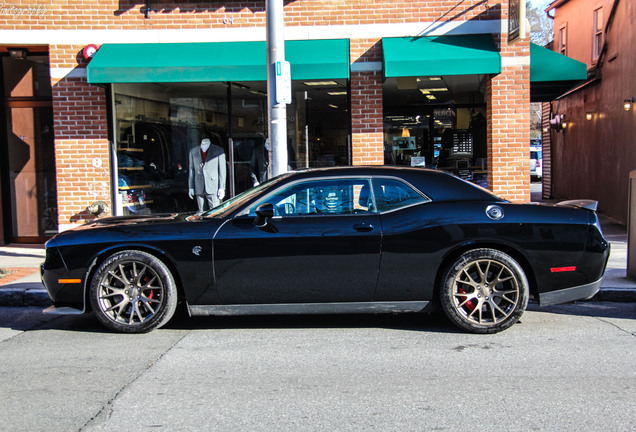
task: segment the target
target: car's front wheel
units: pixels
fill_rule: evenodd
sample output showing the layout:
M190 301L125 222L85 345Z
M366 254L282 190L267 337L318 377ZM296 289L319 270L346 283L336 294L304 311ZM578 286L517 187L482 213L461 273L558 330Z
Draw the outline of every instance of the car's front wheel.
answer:
M495 333L508 328L517 322L528 304L529 288L526 276L520 265L509 255L495 249L476 249L464 253L449 266L442 280L440 291L441 305L448 318L456 325L463 329L476 333Z
M92 279L90 289L90 299L92 307L101 323L110 329L120 332L131 333L146 332L164 325L174 314L177 304L177 291L174 279L170 271L164 263L153 255L140 251L128 250L116 253L104 261L97 269Z

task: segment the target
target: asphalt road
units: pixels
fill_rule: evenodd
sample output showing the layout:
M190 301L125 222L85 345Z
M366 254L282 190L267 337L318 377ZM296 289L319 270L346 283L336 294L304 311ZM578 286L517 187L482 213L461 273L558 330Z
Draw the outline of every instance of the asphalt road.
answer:
M0 431L228 431L232 430L275 431L393 431L534 430L621 431L636 430L636 303L585 303L540 309L531 305L519 324L497 335L472 335L458 332L440 316L322 316L203 318L174 320L167 327L144 335L122 335L106 332L92 316L45 317L38 308L0 308Z

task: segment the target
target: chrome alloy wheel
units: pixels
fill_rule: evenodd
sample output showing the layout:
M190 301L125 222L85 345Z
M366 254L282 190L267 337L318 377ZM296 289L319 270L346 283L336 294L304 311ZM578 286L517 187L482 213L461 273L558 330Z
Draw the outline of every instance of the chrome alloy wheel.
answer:
M483 326L489 326L498 324L510 317L516 308L520 298L520 286L514 272L501 262L489 259L480 259L467 262L455 276L452 287L452 304L458 313L470 322Z
M138 261L131 260L123 261L118 262L102 274L98 288L98 306L105 316L114 322L130 326L142 324L153 317L160 310L165 297L166 289L159 274L148 264Z

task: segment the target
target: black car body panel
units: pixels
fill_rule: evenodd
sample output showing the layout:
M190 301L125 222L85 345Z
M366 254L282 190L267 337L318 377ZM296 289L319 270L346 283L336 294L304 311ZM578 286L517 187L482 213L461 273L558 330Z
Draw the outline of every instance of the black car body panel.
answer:
M118 250L141 250L154 255L167 265L177 282L182 298L194 313L206 314L205 305L215 306L218 314L232 313L220 306L253 305L243 313L256 313L258 305L270 305L270 311L285 311L285 305L305 305L297 311L335 311L353 311L365 308L357 305L379 305L384 310L418 310L435 299L441 276L451 261L466 251L478 248L489 248L503 251L515 259L527 275L531 291L541 304L568 301L595 293L602 277L609 254L609 243L603 238L595 211L567 206L527 205L509 203L476 186L436 170L380 167L346 167L289 173L270 181L206 214L173 214L99 219L76 229L61 233L48 242L46 260L42 266L43 282L55 303L86 309L88 292L94 267ZM376 178L394 179L418 190L423 199L414 204L382 211L332 215L285 215L272 217L263 228L256 226L250 212L264 197L289 185L313 179L336 179L349 177L375 179L370 183L377 189ZM489 215L488 210L494 207L496 212Z

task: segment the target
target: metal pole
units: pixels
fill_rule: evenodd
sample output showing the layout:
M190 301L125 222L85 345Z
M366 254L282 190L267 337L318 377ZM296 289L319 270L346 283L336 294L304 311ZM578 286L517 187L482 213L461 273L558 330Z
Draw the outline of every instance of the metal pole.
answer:
M278 102L276 96L276 63L285 61L284 44L284 21L283 0L266 0L267 52L267 84L268 88L267 95L269 111L269 119L268 130L270 150L269 154L270 158L269 173L271 177L287 172L288 163L287 144L287 133L286 104Z

